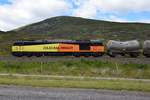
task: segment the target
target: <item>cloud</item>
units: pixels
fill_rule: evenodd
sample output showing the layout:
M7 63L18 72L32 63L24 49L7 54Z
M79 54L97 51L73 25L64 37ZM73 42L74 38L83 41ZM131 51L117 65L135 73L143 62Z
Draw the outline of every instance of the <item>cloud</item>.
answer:
M24 25L38 21L43 20L43 19L58 15L67 13L68 11L71 7L66 0L9 0L11 4L0 5L0 28L3 30L10 30L20 26Z
M93 10L104 12L118 13L122 13L133 12L131 11L136 12L149 11L150 13L150 8L149 3L150 5L150 0L138 0L138 1L136 0L78 0L78 2L82 2L83 5L82 5L73 13L76 15L78 15L80 13L78 11L83 11L81 12L80 12L81 14L86 12L90 13L90 11L92 12L92 11L91 9L89 12L89 8L94 8ZM84 4L83 2L84 1Z
M89 6L86 2L85 4L81 6L77 9L74 10L73 15L76 16L87 18L94 18L95 17L97 13L97 9L93 6Z
M118 16L122 15L126 16L127 14L132 12L136 13L145 12L150 12L150 8L149 3L150 5L150 0L86 0L86 1L84 0L84 2L83 4L83 0L78 0L78 2L82 2L82 6L81 4L79 8L78 6L78 9L74 10L73 14L74 16L78 16L88 18L96 18L96 17L104 19L116 21L129 21L123 18L119 18Z
M83 3L81 2L84 2L84 0L80 1L82 0L71 0L74 5L79 6Z
M136 22L146 23L150 23L150 19L141 19Z
M149 7L150 1L150 0L137 0L139 1L135 0L90 0L90 3L94 2L93 3L93 5L97 7L97 9L100 9L105 11L116 12L124 12L122 13L127 12L131 12L129 11L137 12L146 11L150 11L150 5Z
M110 15L109 18L105 18L105 20L117 22L129 22L129 20L122 18L112 15Z
M68 15L80 17L105 20L111 21L124 22L132 22L130 21L137 22L144 22L149 23L150 18L147 16L150 16L150 8L149 3L150 5L150 0L9 0L8 3L0 5L0 30L5 30L5 31L13 29L22 26L32 23L37 22L50 17L64 15ZM143 15L142 12L148 12L149 15L144 17L137 17L139 16L138 14ZM132 19L129 18L132 16ZM138 13L137 15L134 14Z

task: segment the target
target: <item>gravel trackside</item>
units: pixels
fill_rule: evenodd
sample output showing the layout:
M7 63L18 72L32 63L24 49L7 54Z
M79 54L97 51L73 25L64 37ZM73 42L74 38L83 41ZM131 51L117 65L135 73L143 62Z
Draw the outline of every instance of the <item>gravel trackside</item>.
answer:
M0 100L150 100L150 93L141 92L137 92L121 91L104 90L88 89L74 89L66 88L68 89L62 88L41 88L25 87L7 86L0 86Z

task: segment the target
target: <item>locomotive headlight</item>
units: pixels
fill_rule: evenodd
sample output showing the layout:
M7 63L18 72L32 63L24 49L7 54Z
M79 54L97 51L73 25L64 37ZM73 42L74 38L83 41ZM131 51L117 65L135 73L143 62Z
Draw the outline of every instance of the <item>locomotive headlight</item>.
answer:
M12 46L12 51L19 51L19 47L17 46Z
M12 46L12 51L16 51L17 50L16 46Z

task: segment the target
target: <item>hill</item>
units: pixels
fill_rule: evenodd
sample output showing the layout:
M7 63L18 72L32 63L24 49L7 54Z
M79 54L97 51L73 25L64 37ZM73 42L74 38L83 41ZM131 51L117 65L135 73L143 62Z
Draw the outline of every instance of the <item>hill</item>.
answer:
M5 33L2 31L0 31L0 34Z
M119 39L124 40L137 39L141 40L146 39L150 39L150 24L138 23L122 23L110 22L98 20L86 19L78 17L74 17L60 16L61 17L56 17L50 18L40 22L32 24L13 30L19 33L32 34L47 34L52 38L57 38L82 39L93 39L97 38L108 39Z

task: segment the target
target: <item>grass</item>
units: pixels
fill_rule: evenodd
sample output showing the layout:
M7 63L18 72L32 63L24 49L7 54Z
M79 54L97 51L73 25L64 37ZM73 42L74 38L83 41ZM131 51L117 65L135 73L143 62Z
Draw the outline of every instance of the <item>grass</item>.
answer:
M70 88L77 88L94 89L103 89L120 90L124 90L139 91L143 91L150 92L150 84L149 82L135 81L130 81L114 80L109 81L111 80L73 80L57 79L45 79L37 78L21 77L8 76L6 77L0 77L0 84L7 85L14 85L25 86L42 87L53 87Z
M75 79L55 78L49 78L37 77L13 76L10 74L15 74L40 75L49 75L76 76L84 76L89 77L87 76L96 77L113 77L128 78L149 79L150 79L150 69L149 64L143 64L123 63L117 63L105 61L94 60L94 61L82 59L79 60L63 61L38 62L10 62L12 61L4 62L0 61L0 73L7 73L11 76L1 76L0 79L0 84L9 85L33 86L36 87L52 87L73 88L86 88L91 89L89 88L99 89L103 89L122 90L143 91L145 91L150 92L150 82L125 80L96 80L88 78L89 79Z
M106 61L102 61L96 60L92 61L81 59L81 60L74 61L76 60L66 61L60 61L42 62L2 62L1 60L0 65L0 73L8 73L17 74L15 73L22 74L30 74L41 75L39 74L46 75L62 75L67 76L65 75L74 76L82 76L101 77L116 77L131 78L146 79L150 79L150 69L149 64L136 64L130 63L126 64L110 62Z

